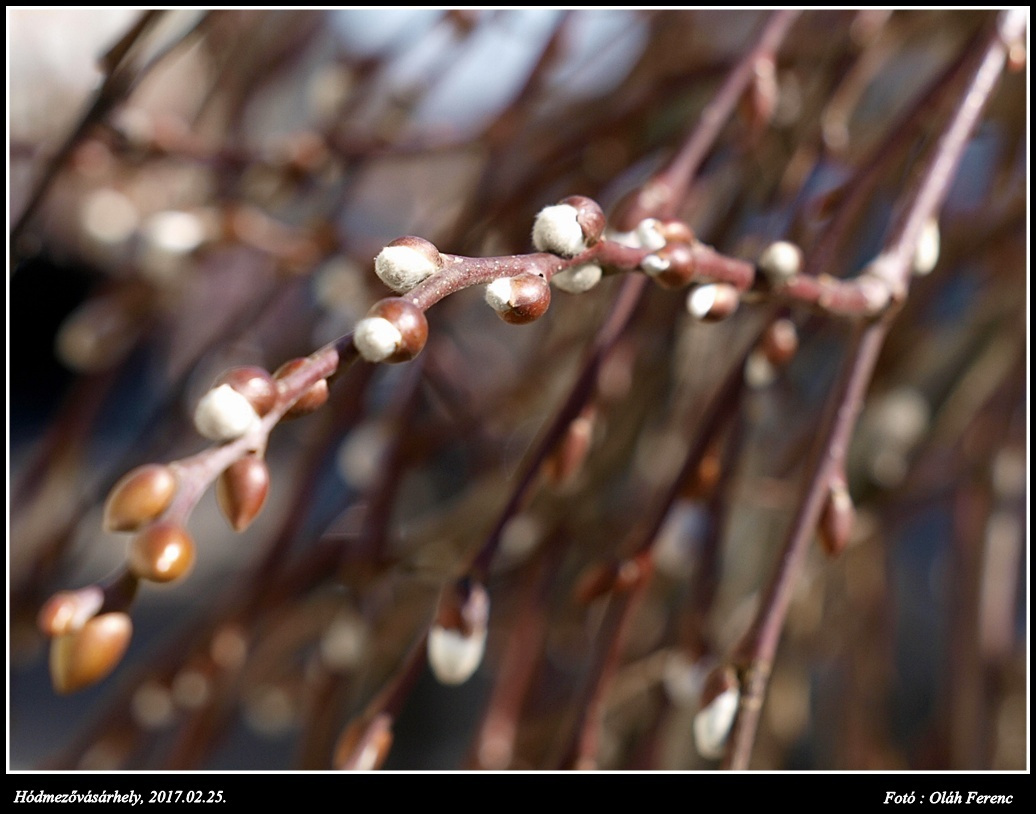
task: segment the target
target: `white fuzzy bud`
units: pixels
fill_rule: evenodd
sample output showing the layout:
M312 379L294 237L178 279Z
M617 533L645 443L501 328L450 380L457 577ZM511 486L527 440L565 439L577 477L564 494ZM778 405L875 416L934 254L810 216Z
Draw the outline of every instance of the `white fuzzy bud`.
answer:
M771 244L761 253L757 265L772 287L777 288L786 283L801 272L803 261L802 253L798 246L788 241L778 241Z
M487 285L485 295L486 302L497 312L502 312L506 311L514 306L514 289L511 278L503 277L495 280Z
M705 758L714 760L722 758L727 740L737 712L740 694L737 688L729 688L718 695L694 717L693 732L697 751Z
M649 276L655 277L669 269L671 263L666 259L656 254L652 254L647 256L641 261L640 266Z
M353 343L365 360L376 363L385 360L391 356L402 346L403 338L399 330L387 319L380 317L366 317L358 322L354 330Z
M578 213L575 207L565 204L559 204L546 207L539 212L534 223L532 235L533 243L537 250L569 257L577 255L587 248L583 230L577 219Z
M554 275L551 282L561 290L570 293L582 293L591 289L600 281L603 273L601 267L595 264L584 264L568 269Z
M930 218L925 223L919 238L913 261L913 273L918 276L924 276L930 273L935 267L938 261L940 253L940 232L938 222L935 218Z
M396 292L407 292L437 271L438 267L427 255L407 245L390 245L382 249L375 259L375 272L382 281Z
M484 654L487 635L487 629L483 627L476 629L466 636L461 631L448 629L438 624L431 628L428 638L428 655L429 663L438 681L447 685L458 685L463 683L474 674L481 662Z
M687 306L690 313L698 319L704 319L709 313L716 300L716 287L713 285L703 285L694 289L688 297Z
M657 251L665 247L668 241L662 231L661 222L654 218L648 218L641 221L634 230L640 247L652 251Z
M194 424L198 432L205 437L215 441L230 441L244 436L260 422L260 417L248 399L226 383L210 390L199 402L194 414Z

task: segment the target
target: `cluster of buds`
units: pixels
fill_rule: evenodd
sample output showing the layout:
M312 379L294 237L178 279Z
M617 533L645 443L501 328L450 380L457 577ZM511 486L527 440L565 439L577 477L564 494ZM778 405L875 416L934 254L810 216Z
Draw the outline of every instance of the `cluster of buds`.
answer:
M548 252L567 258L576 257L600 241L605 229L605 216L599 205L588 197L575 195L567 197L555 205L546 207L538 213L533 225L532 240L537 251ZM582 263L554 274L552 281L558 288L569 293L582 293L596 286L604 274L601 266L595 263Z
M445 588L439 602L435 622L429 632L427 647L429 663L435 676L442 684L459 685L471 677L480 665L484 654L488 630L489 602L488 594L483 586L465 577Z

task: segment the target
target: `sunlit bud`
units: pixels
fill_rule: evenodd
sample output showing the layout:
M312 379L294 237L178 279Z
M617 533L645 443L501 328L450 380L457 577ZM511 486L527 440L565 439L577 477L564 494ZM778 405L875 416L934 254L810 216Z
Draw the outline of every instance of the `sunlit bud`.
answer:
M845 549L850 539L855 521L855 509L852 499L844 482L838 478L829 489L818 524L818 539L823 550L828 556L835 557Z
M272 409L276 402L277 394L276 384L271 374L262 368L254 366L241 366L226 371L215 381L215 386L226 384L246 398L259 416L264 416Z
M936 267L940 253L940 231L937 219L933 217L927 220L922 228L913 260L913 271L915 275L922 276L929 274Z
M545 313L550 303L550 285L541 275L530 273L523 273L512 277L499 278L487 286L485 295L486 301L500 316L505 321L512 324L524 324L534 321Z
M216 490L217 500L221 510L235 531L242 531L248 527L261 510L268 493L270 481L269 472L264 460L259 455L249 454L231 464L219 477Z
M372 720L360 719L349 725L340 737L334 751L333 766L339 770L349 770L368 771L378 769L387 757L393 741L392 720L387 714L382 713L375 716Z
M243 436L253 429L260 422L260 417L248 399L226 383L212 389L202 397L197 406L194 416L195 427L200 434L212 440L222 442L234 440Z
M689 313L696 318L708 322L719 321L728 317L736 310L739 304L739 293L734 286L724 283L712 283L695 287L687 297L687 308Z
M113 487L104 506L104 528L110 531L133 531L161 515L168 507L176 494L178 483L176 475L168 465L150 464L136 468L125 475Z
M395 291L402 293L410 290L436 272L442 265L442 258L437 248L430 242L422 238L411 236L405 236L397 239L388 244L375 258L375 272L382 281Z
M603 273L602 269L599 265L588 263L561 271L552 277L552 282L560 289L568 293L578 294L590 290L601 280Z
M606 218L599 204L591 198L578 195L574 195L565 198L558 204L572 206L576 211L576 219L582 231L583 239L586 246L591 246L600 240L606 224Z
M663 288L672 289L682 288L691 282L695 271L693 251L689 243L675 242L668 244L654 253L644 258L641 262L641 268Z
M37 618L38 626L44 634L51 637L64 635L79 629L100 610L104 602L104 594L101 588L95 585L80 590L59 592L50 598L42 607Z
M740 693L736 678L731 668L717 668L707 678L701 694L701 708L695 717L693 723L694 740L699 754L708 759L719 759L723 756L727 740L737 713L740 697Z
M328 400L329 392L326 379L320 379L309 388L288 410L281 420L289 420L303 416L313 412L323 405ZM301 357L284 362L274 373L274 380L282 380L303 366L307 364L307 359Z
M566 257L571 257L579 254L587 248L586 236L579 221L579 211L573 206L565 203L546 207L537 214L533 227L532 240L536 250L557 254Z
M423 311L404 298L386 298L377 303L368 311L368 315L357 324L354 332L353 343L366 361L394 363L409 361L418 355L427 341L428 325Z
M129 616L121 611L92 617L80 628L59 636L52 640L50 654L50 674L55 691L61 694L72 693L95 683L110 674L121 660L128 646L132 633L132 623Z
M195 547L192 539L180 525L172 522L159 522L147 528L131 542L128 557L128 565L131 572L138 578L160 583L173 581L185 575L193 565L195 557Z
M801 272L803 263L803 256L800 248L791 242L785 241L777 241L769 245L761 254L757 263L758 270L763 274L771 288L779 288L785 284Z
M759 347L768 362L778 368L785 366L794 356L798 348L798 336L796 326L791 320L783 318L774 321L765 329Z
M489 608L489 599L484 587L467 579L462 579L445 588L439 603L436 620L428 634L428 659L433 672L441 683L449 685L461 684L473 675L482 661L486 643Z

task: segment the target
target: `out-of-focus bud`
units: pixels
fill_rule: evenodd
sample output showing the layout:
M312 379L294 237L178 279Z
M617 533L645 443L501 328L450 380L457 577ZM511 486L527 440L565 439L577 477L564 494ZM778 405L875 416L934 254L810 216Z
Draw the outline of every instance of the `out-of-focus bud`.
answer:
M591 444L596 414L592 404L570 423L564 435L552 453L543 463L543 472L555 487L562 488L571 484L582 468Z
M436 246L423 238L412 236L406 236L397 239L388 244L375 258L375 272L382 281L396 292L403 293L410 290L439 270L444 262Z
M722 320L730 316L738 307L740 298L737 289L732 285L725 283L711 283L695 287L688 296L687 301L688 312L697 319L707 322L714 322Z
M818 524L818 539L822 548L829 557L838 556L846 547L850 540L855 520L855 507L843 479L835 479L830 486Z
M713 671L705 681L701 694L701 707L694 719L693 726L694 740L699 753L705 758L713 760L719 759L723 756L727 740L737 713L740 696L740 689L732 668L724 667Z
M261 510L268 493L270 481L268 468L261 456L249 454L231 464L220 476L217 483L217 500L221 510L235 531L242 531L248 527Z
M131 543L128 558L129 569L138 578L160 583L170 582L184 576L193 565L195 557L195 548L192 538L179 524L167 521L154 524L146 528Z
M170 466L157 464L149 464L137 468L124 475L113 487L106 502L103 521L105 529L111 531L134 531L161 515L172 502L178 487L178 479Z
M363 358L370 362L396 363L409 361L418 355L425 345L428 335L428 324L423 311L408 300L398 297L383 299L372 306L366 317L356 324L352 341Z
M933 217L927 220L923 226L913 258L913 273L918 276L924 276L930 273L936 266L940 255L940 232L938 220Z
M549 283L539 275L527 272L511 277L506 277L495 280L487 286L485 297L487 302L499 315L505 321L512 324L524 324L534 321L544 314L549 307L551 295Z
M128 646L132 633L132 623L127 613L115 612L93 617L84 623L82 627L56 637L51 643L50 658L50 671L54 689L61 694L69 694L96 683L111 673L121 660Z
M777 289L784 285L801 272L803 263L802 251L799 247L788 241L778 241L771 244L761 253L757 263L758 269L764 276L771 288Z
M466 578L462 578L445 589L439 602L436 620L428 634L428 659L433 672L442 684L457 685L466 681L477 670L483 658L488 631L489 599L484 587Z
M52 637L64 635L79 629L100 610L104 602L104 591L98 586L94 585L79 590L59 592L50 598L42 607L37 618L39 628L45 635Z
M328 385L326 379L320 379L309 388L285 413L281 420L289 420L310 414L326 403L329 395ZM284 363L274 373L274 380L280 380L285 378L308 362L305 358L300 357Z
M761 339L759 347L768 362L777 368L784 367L794 356L798 348L798 334L794 323L790 319L783 318L774 321L766 328Z

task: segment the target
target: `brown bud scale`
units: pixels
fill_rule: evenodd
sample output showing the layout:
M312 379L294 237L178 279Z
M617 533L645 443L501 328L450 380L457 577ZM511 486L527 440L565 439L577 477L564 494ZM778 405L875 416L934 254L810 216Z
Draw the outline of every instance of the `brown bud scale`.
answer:
M219 477L216 490L217 500L221 510L235 531L242 531L249 526L261 510L267 496L270 482L269 471L263 459L257 455L247 455L230 465Z
M180 525L172 522L160 522L147 528L132 541L129 552L128 563L131 572L139 578L160 583L170 582L184 576L193 565L195 557L195 548L192 538Z
M123 476L112 489L105 506L104 527L111 531L134 531L161 515L168 507L172 501L178 486L176 475L170 467L157 464L149 464L135 469Z
M50 659L50 674L55 691L62 694L75 692L99 681L111 673L121 660L129 644L132 633L132 623L127 613L115 612L93 617L82 628L57 637L51 642Z

